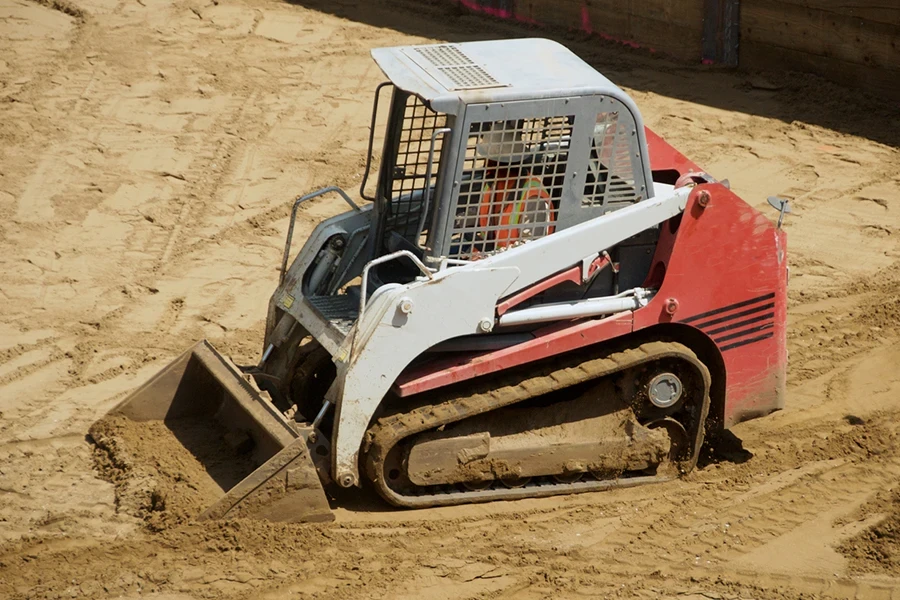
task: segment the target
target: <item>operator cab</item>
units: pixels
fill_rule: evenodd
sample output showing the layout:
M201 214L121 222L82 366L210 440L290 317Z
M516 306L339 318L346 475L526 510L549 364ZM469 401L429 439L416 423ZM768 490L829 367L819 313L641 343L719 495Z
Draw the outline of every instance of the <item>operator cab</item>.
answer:
M387 126L375 194L366 196L367 171L360 194L374 201L375 225L369 248L372 258L400 250L409 250L432 268L444 262L475 260L575 225L653 196L653 191L641 118L635 105L624 92L560 44L542 38L376 49L371 53L390 81L378 87L372 125L374 131L379 102L390 92ZM407 282L420 274L409 259L381 265L375 273L382 281ZM653 232L634 242L650 267L646 249L656 242ZM602 288L621 287L610 280Z
M321 223L288 270L292 225L285 246L280 289L273 298L267 332L288 312L295 320L317 323L310 332L330 350L340 345L373 295L393 284L406 284L441 269L481 259L564 230L654 196L643 122L635 105L625 92L560 44L542 38L379 48L371 53L388 80L376 87L367 157L359 194L372 203L360 208L339 188L326 188L297 199L294 206L324 193L339 192L354 210ZM642 285L647 277L660 230L655 226L611 248L600 248L613 268L598 270L585 284L563 283L533 297L526 303L542 303L613 295ZM377 175L372 168L376 131L383 127L384 134Z

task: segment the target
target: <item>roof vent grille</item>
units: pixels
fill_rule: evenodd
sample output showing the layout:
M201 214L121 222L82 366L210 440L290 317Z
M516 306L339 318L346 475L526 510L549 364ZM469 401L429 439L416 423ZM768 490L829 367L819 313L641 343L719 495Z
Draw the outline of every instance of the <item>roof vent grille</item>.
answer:
M475 64L456 44L443 44L441 45L435 45L419 47L415 48L416 52L435 66L439 67L471 65Z
M418 56L410 54L410 57L427 71L449 90L463 90L504 86L499 81L469 57L455 44L442 44L438 45L421 46L413 48ZM427 65L422 63L422 58L435 69L429 69Z

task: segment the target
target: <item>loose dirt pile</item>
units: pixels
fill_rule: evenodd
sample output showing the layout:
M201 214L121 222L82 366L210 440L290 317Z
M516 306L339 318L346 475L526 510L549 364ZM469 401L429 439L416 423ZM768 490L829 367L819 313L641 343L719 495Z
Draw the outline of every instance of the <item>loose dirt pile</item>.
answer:
M858 572L886 573L893 575L900 575L900 492L895 491L879 495L875 501L866 506L860 517L877 521L874 525L844 542L840 547L841 552L851 558L851 567Z
M65 2L0 0L0 173L0 598L24 598L325 598L632 598L874 598L900 595L895 559L900 408L900 341L895 330L900 311L900 127L895 106L806 77L732 73L674 64L592 39L562 40L633 96L649 126L763 212L769 195L790 197L789 389L785 411L737 426L688 478L655 487L550 499L396 513L366 499L346 498L331 525L284 526L244 521L196 524L189 520L226 486L223 474L197 470L204 448L172 452L197 432L107 421L92 434L100 441L113 432L130 441L101 453L107 481L98 477L87 432L92 423L185 348L204 336L241 364L258 360L268 297L276 285L292 198L325 185L358 188L365 164L372 93L383 77L367 55L371 47L480 38L534 36L536 31L445 11L445 4L252 0L69 0ZM339 199L323 198L300 210L294 240L304 239L318 221L345 209ZM156 457L150 466L129 458L137 451Z
M161 530L187 521L199 515L213 504L228 490L254 469L251 457L239 453L225 442L225 432L207 420L185 418L167 422L156 421L136 422L121 416L111 416L100 420L90 428L89 435L95 446L94 455L98 471L102 477L115 485L117 505L120 511L144 520L151 530Z
M101 543L84 540L67 544L45 539L24 539L6 546L0 556L0 567L4 573L1 592L4 598L123 598L142 597L179 598L240 597L255 589L264 589L276 581L285 586L300 578L305 580L320 577L330 583L313 583L307 590L334 589L333 581L344 583L353 579L341 576L342 571L353 572L351 561L359 556L351 554L333 561L334 576L319 572L311 557L335 555L326 549L330 539L314 526L292 527L269 523L236 521L224 522L213 521L176 528L153 534L151 542L138 536ZM36 575L16 574L24 569Z

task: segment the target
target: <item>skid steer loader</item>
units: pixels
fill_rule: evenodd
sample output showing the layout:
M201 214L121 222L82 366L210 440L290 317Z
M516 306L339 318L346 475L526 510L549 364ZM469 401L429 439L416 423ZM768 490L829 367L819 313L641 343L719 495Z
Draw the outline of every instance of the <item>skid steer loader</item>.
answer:
M532 39L384 48L371 53L388 80L376 88L367 165L359 195L370 201L361 206L335 186L299 197L293 203L278 284L270 303L259 365L239 369L203 340L124 400L112 413L135 420L159 420L169 425L189 417L216 422L225 441L252 460L252 470L203 513L204 518L246 516L291 521L331 519L325 489L367 486L397 507L424 507L584 492L663 481L693 469L705 435L782 408L785 393L787 260L785 232L765 217L645 127L632 98L564 47L548 40ZM292 261L292 240L298 208L325 194L338 194L350 209L319 224ZM380 166L368 195L375 130L379 116L386 122Z

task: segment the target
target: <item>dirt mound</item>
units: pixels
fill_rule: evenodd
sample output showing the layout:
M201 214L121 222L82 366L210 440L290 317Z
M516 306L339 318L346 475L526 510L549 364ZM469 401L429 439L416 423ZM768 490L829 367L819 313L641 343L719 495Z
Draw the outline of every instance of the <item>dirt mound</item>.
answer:
M883 494L865 507L864 515L885 515L879 522L847 540L839 546L839 550L850 559L852 569L858 572L887 573L900 576L900 491L895 490L890 493Z
M818 435L803 451L805 460L822 460L844 458L867 461L890 455L896 452L898 437L896 425L897 413L889 412L873 413L866 421L853 415L845 415L831 433Z
M224 492L254 469L249 458L234 451L223 439L223 432L214 424L197 419L180 419L165 423L158 421L137 422L120 416L109 416L95 423L88 432L95 445L94 462L101 476L115 485L118 510L142 519L151 530L162 530L197 516L221 497Z

